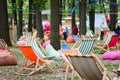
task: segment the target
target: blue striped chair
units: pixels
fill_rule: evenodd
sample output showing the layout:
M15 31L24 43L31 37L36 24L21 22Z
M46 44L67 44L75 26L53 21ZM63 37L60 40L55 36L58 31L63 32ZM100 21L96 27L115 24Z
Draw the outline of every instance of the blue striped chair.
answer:
M82 39L82 40L80 44L77 49L78 49L81 54L89 54L93 48L94 44L94 39L90 38L85 38L87 39Z

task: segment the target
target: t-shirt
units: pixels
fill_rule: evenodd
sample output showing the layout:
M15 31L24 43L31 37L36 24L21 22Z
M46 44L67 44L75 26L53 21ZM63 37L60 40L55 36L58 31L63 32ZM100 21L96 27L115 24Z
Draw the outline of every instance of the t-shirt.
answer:
M78 28L77 27L73 27L72 32L72 34L77 34L78 32Z

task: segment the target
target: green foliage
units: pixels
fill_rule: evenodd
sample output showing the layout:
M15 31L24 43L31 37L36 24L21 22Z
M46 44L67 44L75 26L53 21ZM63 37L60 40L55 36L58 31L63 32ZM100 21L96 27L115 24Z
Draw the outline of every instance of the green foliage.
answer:
M95 9L96 12L103 12L104 10L103 4L101 4L97 2L93 3L91 3L87 6L88 12L91 10Z
M40 7L40 9L46 8L45 7L45 5L48 0L34 0L34 4L35 4Z

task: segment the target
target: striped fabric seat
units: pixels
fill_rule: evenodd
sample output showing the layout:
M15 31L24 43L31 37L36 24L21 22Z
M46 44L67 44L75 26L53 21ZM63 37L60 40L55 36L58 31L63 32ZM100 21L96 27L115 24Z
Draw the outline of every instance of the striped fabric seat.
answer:
M28 46L32 46L32 48L38 53L36 55L45 59L52 58L55 56L47 56L47 54L42 51L38 45L36 41L30 41L32 42L27 42L26 45Z
M110 31L106 36L104 40L103 45L107 45L111 38L113 34L114 33L110 33Z
M45 48L45 49L48 54L48 56L56 56L52 59L57 60L62 60L61 54L57 51L55 50L51 44L48 44Z
M82 54L89 54L92 49L94 44L94 40L90 38L86 39L83 39L78 48L79 52Z

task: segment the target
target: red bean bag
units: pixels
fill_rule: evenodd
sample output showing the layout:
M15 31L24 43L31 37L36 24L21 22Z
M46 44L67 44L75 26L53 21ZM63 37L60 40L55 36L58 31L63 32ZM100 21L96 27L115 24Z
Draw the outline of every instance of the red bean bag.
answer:
M6 66L17 65L17 59L15 55L13 54L11 54L11 52L4 50L0 50L1 51L0 54L0 66Z
M74 36L68 35L68 36L66 40L67 43L74 43L75 41L73 37Z

